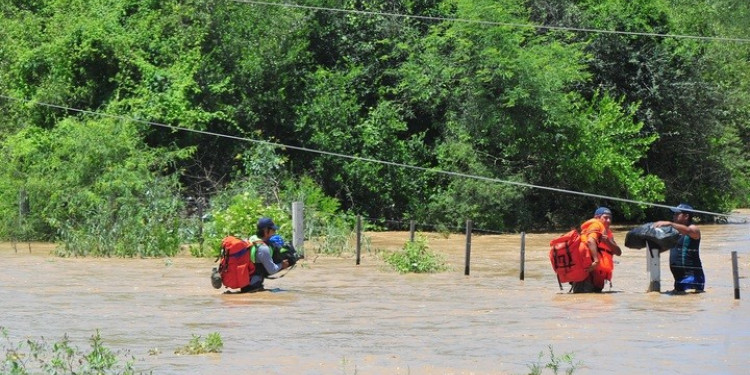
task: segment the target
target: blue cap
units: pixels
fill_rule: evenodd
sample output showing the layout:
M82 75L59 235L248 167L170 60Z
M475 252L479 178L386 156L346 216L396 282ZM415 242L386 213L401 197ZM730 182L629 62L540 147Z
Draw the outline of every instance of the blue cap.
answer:
M284 246L284 242L283 238L279 235L277 234L275 234L271 236L268 241L273 245L280 248L280 247Z
M693 207L688 204L684 203L680 203L677 207L670 208L671 211L675 213L692 213L693 209Z
M275 224L271 219L267 217L260 218L257 224L257 229L260 230L262 229L269 228L274 230L278 230L278 228Z
M601 216L606 214L611 215L612 215L612 213L610 209L606 207L600 207L598 208L597 208L594 214L594 216Z

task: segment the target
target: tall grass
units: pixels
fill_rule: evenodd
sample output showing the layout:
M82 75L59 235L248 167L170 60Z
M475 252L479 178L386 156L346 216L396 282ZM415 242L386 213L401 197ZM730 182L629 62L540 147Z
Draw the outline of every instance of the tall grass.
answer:
M122 353L113 351L105 346L98 330L90 339L90 350L81 350L72 344L67 334L61 339L51 344L43 338L39 340L27 339L14 344L10 339L6 328L0 326L0 333L3 341L0 348L6 355L0 363L0 374L16 375L39 374L67 374L88 375L111 374L136 374L134 367L135 358Z
M582 361L575 361L573 353L566 353L560 356L555 355L552 345L548 345L549 358L545 364L544 361L544 351L540 352L537 361L531 364L527 365L530 371L528 375L541 375L544 369L548 369L552 370L553 374L557 375L561 369L564 370L566 375L572 375L576 369L582 365ZM566 364L568 368L563 368Z

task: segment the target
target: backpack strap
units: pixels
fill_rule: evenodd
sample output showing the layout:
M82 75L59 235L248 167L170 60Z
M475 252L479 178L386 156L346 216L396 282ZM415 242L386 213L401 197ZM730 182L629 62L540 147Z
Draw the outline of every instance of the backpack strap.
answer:
M230 257L234 258L238 258L244 255L249 251L249 247L246 248L233 254L229 255Z
M295 267L296 265L296 264L286 268L286 271L282 274L278 276L267 276L264 278L271 279L279 279L283 277L291 271L291 269Z

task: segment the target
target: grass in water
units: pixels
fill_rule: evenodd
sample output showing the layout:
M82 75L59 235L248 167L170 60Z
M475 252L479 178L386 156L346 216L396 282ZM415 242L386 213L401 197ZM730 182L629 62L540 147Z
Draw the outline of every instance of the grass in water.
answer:
M201 336L193 334L192 338L188 344L175 350L175 354L184 355L190 355L210 353L220 353L223 347L223 342L219 333L216 332L208 334L205 340L201 341Z
M385 261L394 267L398 271L402 273L429 273L443 271L448 269L443 259L437 254L432 253L428 248L426 238L422 235L417 235L414 241L405 243L402 251L389 254L385 257Z
M574 371L584 363L580 361L574 362L574 357L573 353L566 353L561 356L555 356L552 345L548 345L549 353L549 359L546 364L543 364L544 351L540 352L537 361L531 364L527 365L530 371L528 375L540 375L544 369L549 369L553 371L553 374L558 374L564 365L569 366L564 369L566 375L570 375L574 373Z
M120 352L115 352L104 346L103 341L98 331L89 339L91 347L89 351L81 350L73 345L66 333L62 339L50 345L44 338L40 340L25 339L17 344L12 343L8 335L7 329L0 327L0 334L4 342L0 345L0 349L5 353L5 357L0 363L0 374L18 375L37 374L76 374L80 375L109 374L136 374L133 365L135 357L124 359Z

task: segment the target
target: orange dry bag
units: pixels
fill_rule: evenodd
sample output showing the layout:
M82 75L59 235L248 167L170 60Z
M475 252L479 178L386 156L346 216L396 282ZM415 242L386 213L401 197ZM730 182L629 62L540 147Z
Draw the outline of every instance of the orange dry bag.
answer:
M591 265L590 255L587 248L581 244L581 239L577 230L574 229L559 237L554 239L550 243L551 248L549 254L550 259L553 269L556 273L560 282L576 282L583 281L588 275L586 268Z
M229 288L236 289L244 287L250 284L250 276L255 272L255 266L250 260L250 243L233 236L227 236L222 241L219 269L223 285Z

